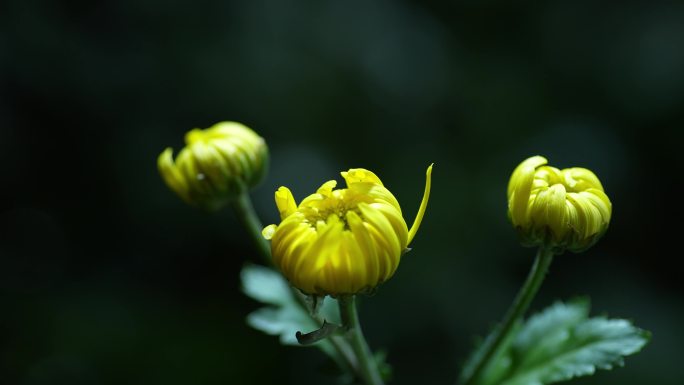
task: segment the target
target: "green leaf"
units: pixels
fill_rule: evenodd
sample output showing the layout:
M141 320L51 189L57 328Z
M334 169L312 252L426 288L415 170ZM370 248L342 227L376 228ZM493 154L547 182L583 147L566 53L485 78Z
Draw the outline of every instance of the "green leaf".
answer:
M301 346L296 340L295 335L297 331L307 332L318 329L321 325L309 312L304 296L296 292L292 290L289 284L281 274L272 269L256 265L247 265L242 269L241 276L243 290L246 295L269 306L258 309L247 316L247 323L254 328L270 335L279 336L280 342L285 345ZM339 322L339 316L335 301L331 299L326 299L318 310L322 318L332 322ZM333 348L328 341L324 340L314 344L332 356L336 355ZM295 296L301 295L301 299Z
M280 274L272 269L257 265L246 265L241 272L241 277L244 293L250 297L262 303L282 305L292 301L293 297L291 293L290 286Z
M479 385L538 385L549 384L567 380L577 377L594 374L597 369L611 369L617 366L622 366L624 357L639 352L650 339L650 333L635 327L627 320L602 317L589 318L589 303L585 300L578 300L566 304L558 302L527 320L517 331L508 343L504 345L495 362L487 368L478 381Z

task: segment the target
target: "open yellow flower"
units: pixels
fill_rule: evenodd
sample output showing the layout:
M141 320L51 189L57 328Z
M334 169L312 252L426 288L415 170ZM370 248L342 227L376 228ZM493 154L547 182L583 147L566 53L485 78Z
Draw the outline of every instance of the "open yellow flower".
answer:
M264 238L271 240L273 261L291 283L302 291L309 294L338 296L370 290L391 277L397 269L401 257L414 237L425 213L430 191L432 165L427 169L424 195L418 213L410 230L404 220L400 206L396 199L375 174L365 169L353 169L340 173L347 183L347 188L334 190L337 181L332 180L325 183L314 193L297 205L289 188L281 187L275 192L275 201L281 217L281 224L267 226L263 231Z
M172 148L166 148L158 158L158 168L167 186L175 192L185 201L190 204L212 210L220 208L246 190L258 184L266 173L268 162L268 149L263 138L247 127L237 122L220 122L207 129L193 129L185 135L186 146L181 150L174 162Z
M534 156L525 160L514 170L508 185L508 214L513 226L517 229L524 245L533 246L544 244L558 248L578 252L585 250L594 244L607 230L612 212L612 205L596 175L588 169L575 167L561 170L547 165L547 159L541 156Z

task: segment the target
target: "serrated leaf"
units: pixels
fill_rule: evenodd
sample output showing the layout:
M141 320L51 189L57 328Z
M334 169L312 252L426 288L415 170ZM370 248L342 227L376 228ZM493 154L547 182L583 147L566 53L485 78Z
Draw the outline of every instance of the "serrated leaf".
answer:
M302 331L306 332L318 329L321 325L313 319L304 305L295 295L289 284L282 275L272 269L256 265L246 265L241 272L241 276L243 292L250 297L269 306L258 309L247 316L248 325L267 334L278 336L281 343L285 345L301 346L297 341L295 336L297 331ZM328 298L321 304L319 313L329 321L334 322L339 320L339 315L335 301ZM313 345L320 348L335 358L336 354L333 348L326 339Z
M576 301L566 304L558 302L540 313L530 318L517 332L511 342L505 348L498 358L508 365L496 364L491 368L499 368L506 365L506 370L500 371L494 375L485 373L477 383L484 385L539 385L555 383L573 378L592 374L598 369L611 369L616 366L622 366L624 357L639 352L650 338L650 334L634 326L627 320L598 317L589 319L589 305L587 301Z

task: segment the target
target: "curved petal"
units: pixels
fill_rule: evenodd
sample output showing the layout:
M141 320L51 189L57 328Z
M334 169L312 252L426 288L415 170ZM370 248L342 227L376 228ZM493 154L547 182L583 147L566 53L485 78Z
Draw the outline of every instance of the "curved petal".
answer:
M280 214L281 220L283 220L295 212L296 212L297 208L296 202L291 192L287 187L281 186L275 193L275 202Z
M383 187L383 185L379 178L372 172L368 170L360 168L355 169L350 169L346 172L341 172L342 177L344 178L348 187L351 187L352 184L359 183L366 183L377 184Z
M539 156L534 156L522 162L514 171L509 182L508 190L509 206L509 210L512 222L516 226L524 222L527 215L527 209L530 196L535 175L536 168L547 163L546 158Z
M426 172L426 180L424 192L423 196L418 212L410 229L408 233L408 244L409 246L416 234L424 216L428 202L431 190L431 177L433 165L432 163L428 168Z

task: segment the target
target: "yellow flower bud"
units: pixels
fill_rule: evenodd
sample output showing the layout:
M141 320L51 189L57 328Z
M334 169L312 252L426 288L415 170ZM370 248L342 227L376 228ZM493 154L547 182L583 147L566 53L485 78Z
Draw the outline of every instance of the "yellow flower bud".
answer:
M544 244L561 250L566 249L575 252L581 252L593 245L607 230L612 212L612 205L596 175L588 169L580 168L570 168L561 170L547 165L547 159L540 156L534 156L525 160L514 170L508 185L508 216L525 246L536 246Z
M168 187L174 191L187 203L211 210L220 208L243 192L259 183L266 173L268 162L268 150L264 139L247 127L237 122L220 122L207 129L193 129L185 135L186 146L181 150L174 162L171 148L166 148L158 158L158 169Z
M370 290L391 277L399 265L400 259L415 235L424 215L430 193L432 165L427 169L425 190L419 211L410 230L408 228L396 199L375 174L365 169L353 169L340 173L347 183L347 188L334 190L337 181L332 180L325 183L314 193L297 205L289 189L281 186L275 193L275 201L281 217L281 224L267 226L263 231L264 238L271 240L273 261L287 279L296 287L308 294L337 296L357 293Z

